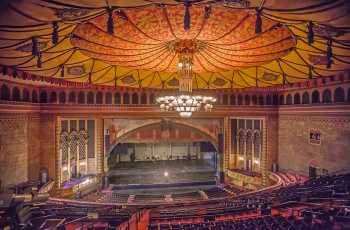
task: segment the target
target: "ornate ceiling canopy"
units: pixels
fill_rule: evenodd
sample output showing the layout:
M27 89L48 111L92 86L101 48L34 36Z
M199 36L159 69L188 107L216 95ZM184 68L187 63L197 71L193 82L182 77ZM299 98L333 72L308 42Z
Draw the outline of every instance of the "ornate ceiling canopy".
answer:
M332 75L339 71L348 70L350 65L349 4L348 0L250 0L183 1L177 0L158 1L140 0L136 1L120 0L97 1L79 0L42 0L12 1L8 0L1 3L0 26L0 64L35 75L91 84L100 85L158 88L178 88L177 67L180 53L190 53L193 58L193 87L206 89L260 87L304 81L306 79Z

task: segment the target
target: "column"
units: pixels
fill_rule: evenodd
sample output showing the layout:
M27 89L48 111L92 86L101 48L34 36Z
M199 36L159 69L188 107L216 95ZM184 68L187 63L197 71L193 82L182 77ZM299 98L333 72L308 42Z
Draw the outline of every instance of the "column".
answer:
M262 140L261 165L262 181L262 185L265 186L267 185L268 181L268 173L267 164L268 160L267 158L268 150L267 139L268 135L267 124L267 119L264 119L262 123L262 137L261 135Z
M103 174L104 168L104 145L104 135L103 124L103 120L102 118L98 118L97 120L96 118L96 150L97 170L96 169L97 175L101 176Z
M55 120L55 151L56 155L55 160L56 158L55 167L56 172L55 175L55 186L56 188L60 188L61 182L61 162L60 143L61 125L61 121L60 117L57 117Z
M229 162L231 150L231 130L230 119L229 117L225 117L224 120L224 138L223 143L224 141L223 158L223 163L222 161L223 168L223 172L226 174L229 168Z

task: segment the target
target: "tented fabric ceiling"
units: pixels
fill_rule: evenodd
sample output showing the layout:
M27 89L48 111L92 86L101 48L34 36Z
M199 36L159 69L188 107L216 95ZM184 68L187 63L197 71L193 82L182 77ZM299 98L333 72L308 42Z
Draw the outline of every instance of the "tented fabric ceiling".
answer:
M0 25L0 64L36 75L98 85L123 86L153 88L178 88L177 66L178 58L172 47L178 40L192 40L199 48L194 54L194 62L193 87L207 89L230 88L265 87L277 84L285 84L303 81L307 79L333 75L339 72L349 69L350 61L350 15L350 2L346 0L265 0L187 1L108 0L104 1L98 0L9 0L1 2ZM261 17L261 32L256 32L258 15ZM108 28L108 20L112 20L113 28ZM189 16L185 20L186 10ZM107 31L112 29L113 33Z

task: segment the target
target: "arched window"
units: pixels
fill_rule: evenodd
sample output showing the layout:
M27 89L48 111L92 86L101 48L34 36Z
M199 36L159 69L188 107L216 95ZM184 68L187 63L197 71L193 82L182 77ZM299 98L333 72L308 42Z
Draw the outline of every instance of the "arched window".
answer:
M245 105L250 105L250 96L249 95L245 95Z
M32 100L31 99L32 103L38 103L38 95L36 91L34 89L32 92L32 98L31 96Z
M261 94L258 98L259 99L258 102L259 105L264 105L264 98Z
M69 103L71 103L75 104L76 102L76 96L75 91L74 93L73 91L69 93L69 98L68 99Z
M59 103L61 104L65 104L66 102L66 93L63 91L62 90L59 94Z
M23 91L23 96L22 100L26 102L29 102L30 100L30 95L28 89L24 88Z
M236 105L236 99L235 95L230 95L230 105Z
M15 101L21 101L20 90L16 87L15 86L12 90L12 100Z
M147 95L144 93L142 93L140 99L140 104L147 104Z
M114 104L121 104L121 97L120 93L115 93L114 98Z
M274 94L272 100L272 104L274 105L278 105L278 95Z
M246 160L251 160L253 148L253 141L252 134L249 130L247 133L246 142L246 151L247 157L248 159Z
M304 92L302 96L302 104L309 104L310 102L309 97L309 93L308 92Z
M4 84L3 86L2 84L1 91L1 100L10 100L10 91L8 87Z
M222 98L222 101L223 105L228 105L228 95L226 94L224 94Z
M155 102L155 98L153 92L151 95L150 93L149 100L149 104L154 104Z
M238 101L239 102L236 104L241 105L243 104L243 99L242 95L238 95L237 99Z
M47 91L46 93L46 91L42 91L41 93L40 91L40 103L48 103Z
M252 97L252 105L257 105L257 97L258 96L254 95Z
M260 158L261 148L261 139L260 134L259 132L255 132L254 135L254 157L255 159L259 159Z
M280 95L279 99L279 103L280 105L284 105L285 104L284 99L284 95Z
M331 91L328 89L327 89L323 91L322 96L322 102L325 103L331 103L332 101Z
M81 90L78 94L78 104L85 104L85 93L82 91Z
M343 88L339 87L337 88L336 89L334 93L334 101L335 103L344 102L345 100L345 93Z
M272 100L271 95L267 95L266 98L266 105L271 105L272 104Z
M52 93L51 91L50 98L50 103L57 103L57 94L54 90Z
M99 91L98 93L97 91L96 98L96 104L103 104L103 93Z
M320 95L318 91L316 90L312 92L311 99L312 103L320 103Z
M287 105L291 105L292 103L292 95L290 94L288 94L286 98L286 103Z
M294 104L300 104L300 94L298 93L297 92L294 96Z
M244 150L245 141L244 132L242 131L240 131L238 135L238 146L239 154L244 155L244 154L245 148Z
M139 98L137 93L133 93L132 96L132 104L139 104Z
M108 91L105 95L105 104L112 104L112 94L109 92Z
M128 93L124 93L123 96L123 104L130 104L130 97Z
M94 104L94 93L90 91L89 93L88 91L87 98L87 104Z

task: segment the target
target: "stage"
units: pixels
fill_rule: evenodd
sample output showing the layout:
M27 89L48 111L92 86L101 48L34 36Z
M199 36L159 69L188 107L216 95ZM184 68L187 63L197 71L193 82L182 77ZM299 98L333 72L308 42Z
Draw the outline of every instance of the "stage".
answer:
M135 185L139 186L154 187L160 185L159 187L165 187L171 184L176 184L180 186L188 183L192 185L209 185L216 181L216 168L210 161L206 160L166 160L162 161L146 161L124 162L115 164L113 168L110 169L108 175L109 183L116 187L135 188Z

